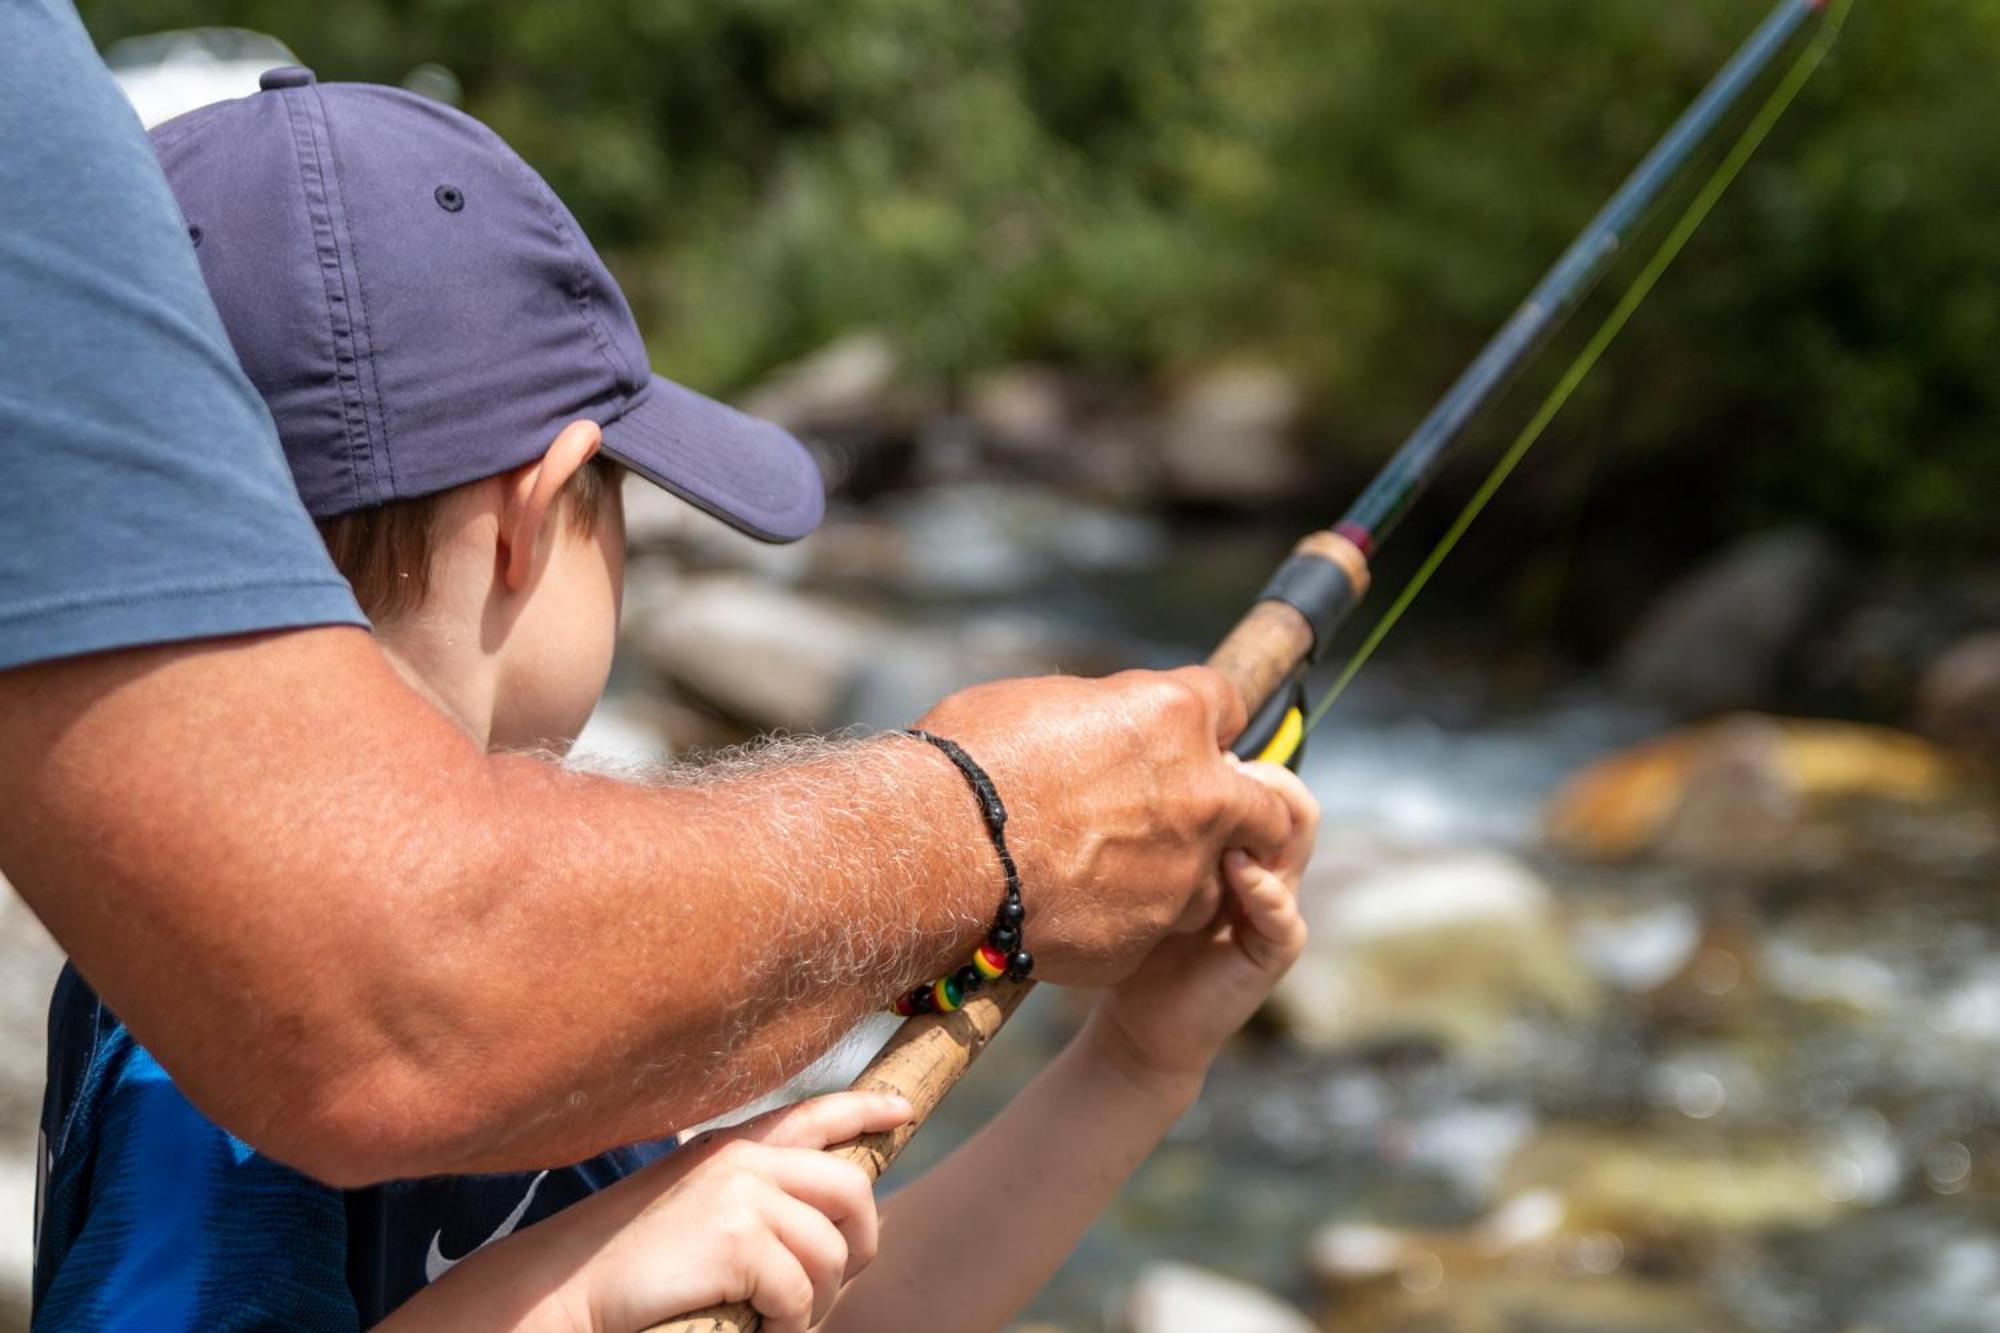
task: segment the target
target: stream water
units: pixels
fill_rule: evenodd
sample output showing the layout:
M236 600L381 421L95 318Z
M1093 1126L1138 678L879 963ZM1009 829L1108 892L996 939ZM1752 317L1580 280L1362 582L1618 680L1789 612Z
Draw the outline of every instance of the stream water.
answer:
M1245 1035L1218 1064L1202 1096L1030 1309L1027 1324L1082 1333L1119 1328L1121 1295L1149 1264L1181 1259L1289 1299L1328 1331L1526 1333L1545 1330L1970 1333L2000 1329L2000 962L1992 897L1999 873L1989 813L1861 813L1849 855L1726 870L1673 860L1612 867L1563 860L1541 845L1541 809L1555 786L1583 765L1666 725L1582 687L1501 707L1478 670L1383 667L1368 672L1312 741L1303 770L1326 808L1322 860L1371 848L1378 899L1394 917L1399 866L1465 866L1474 930L1452 926L1461 881L1436 873L1412 891L1444 926L1428 956L1420 929L1398 936L1401 993L1372 997L1380 1007L1437 1002L1446 1037L1379 1023L1334 1041L1305 1039L1296 1021ZM1152 544L1132 566L972 599L950 586L877 601L875 610L950 633L980 617L1029 615L1115 643L1117 657L1146 665L1192 660L1271 555L1258 541ZM915 1143L892 1181L922 1169L994 1111L1066 1039L1085 1001L1044 987ZM1514 926L1480 932L1478 867L1496 865L1532 888L1538 916L1516 945L1479 953ZM868 712L923 705L873 693ZM1335 898L1339 877L1309 880L1307 893Z
M1587 1013L1519 1011L1477 1052L1402 1040L1309 1052L1280 1033L1244 1039L1218 1066L1203 1096L1033 1307L1034 1318L1075 1333L1117 1327L1118 1295L1146 1265L1178 1258L1286 1296L1337 1330L1719 1330L1962 1333L2000 1329L2000 958L1995 958L1991 862L1956 863L1921 823L1885 830L1875 860L1824 871L1726 875L1661 865L1624 869L1567 865L1537 850L1538 807L1555 784L1589 758L1646 730L1651 721L1589 699L1455 726L1427 721L1423 700L1363 694L1317 737L1305 771L1327 809L1326 852L1345 839L1390 837L1411 849L1507 848L1534 866L1552 889L1564 940L1604 993ZM1064 1038L1076 1006L1045 993L1037 1012L1004 1037L922 1144L926 1158L978 1123ZM1335 1284L1313 1277L1314 1248L1396 1246L1395 1270ZM1668 981L1704 948L1718 961L1694 986L1731 994L1711 1012L1675 1012ZM1501 1239L1511 1224L1532 1233L1514 1246Z

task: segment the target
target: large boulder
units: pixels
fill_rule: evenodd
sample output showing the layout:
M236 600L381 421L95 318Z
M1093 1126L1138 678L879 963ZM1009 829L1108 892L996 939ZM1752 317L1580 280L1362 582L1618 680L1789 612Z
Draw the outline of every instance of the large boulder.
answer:
M1272 1296L1246 1284L1188 1265L1162 1262L1142 1271L1128 1295L1122 1324L1127 1333L1315 1333L1313 1324L1301 1313Z
M801 435L818 435L874 428L895 413L900 361L890 340L875 331L861 331L844 337L799 360L779 368L738 399L742 409Z
M1836 721L1785 719L1747 713L1684 729L1615 753L1583 770L1564 785L1546 806L1545 828L1556 849L1592 860L1619 861L1651 854L1709 864L1822 864L1841 855L1853 830L1839 816L1854 803L1929 804L1951 794L1957 778L1950 758L1921 738L1888 729Z
M1062 453L1073 443L1077 420L1068 383L1062 372L1049 366L1022 365L996 368L973 376L966 385L964 412L990 446L1001 454L1036 463Z
M1991 766L2000 770L2000 630L1991 630L1964 638L1941 655L1926 671L1918 688L1917 719L1919 728L1942 744L1983 759Z
M907 626L848 604L731 573L678 578L655 574L628 596L624 635L640 659L679 697L716 712L743 731L822 731L856 723L875 727L907 725L946 693L980 681L1111 665L1101 649L1026 617L995 614L941 627ZM691 749L733 737L691 730L684 722L656 715L671 709L650 700L648 723Z
M1293 1039L1311 1048L1331 1049L1414 1039L1471 1050L1488 1045L1522 1014L1553 1013L1580 1020L1595 1010L1600 989L1571 949L1548 887L1519 860L1493 851L1409 851L1352 838L1328 839L1302 890L1302 907L1311 931L1308 950L1271 995L1269 1014Z
M1641 1244L1665 1245L1691 1238L1779 1228L1809 1229L1827 1224L1854 1202L1874 1202L1895 1187L1893 1177L1870 1180L1867 1200L1843 1189L1854 1168L1851 1148L1838 1132L1821 1142L1799 1136L1764 1137L1747 1132L1671 1134L1556 1126L1522 1146L1507 1171L1505 1185L1516 1192L1549 1191L1564 1197L1565 1225L1582 1230L1599 1229L1625 1237L1628 1248Z
M878 331L860 330L776 370L737 400L743 410L781 425L812 446L830 492L848 495L875 493L903 482L916 455L915 442L920 426L940 408L936 394L905 382L900 358L892 342Z
M1741 1254L1746 1235L1820 1229L1855 1209L1895 1196L1902 1173L1879 1131L1846 1125L1817 1135L1609 1130L1558 1124L1522 1144L1501 1179L1504 1201L1470 1226L1409 1230L1345 1222L1322 1228L1308 1243L1308 1266L1331 1300L1322 1327L1340 1333L1422 1330L1426 1333L1491 1333L1499 1329L1590 1329L1597 1333L1669 1333L1716 1326L1714 1308L1699 1289L1698 1277L1725 1255Z
M1728 550L1667 590L1646 613L1620 653L1616 671L1621 686L1632 694L1690 717L1775 704L1800 641L1822 619L1839 587L1843 566L1829 543L1815 532L1794 528L1753 537Z
M1418 1230L1343 1223L1323 1227L1310 1241L1307 1264L1330 1297L1321 1326L1331 1333L1494 1333L1504 1329L1590 1329L1594 1333L1676 1333L1709 1325L1705 1305L1690 1286L1638 1268L1617 1233L1579 1223L1568 1200L1556 1189L1536 1188L1514 1194L1473 1225L1456 1229Z
M654 583L627 607L626 632L644 662L676 689L752 728L805 731L838 725L872 658L897 638L894 626L868 614L745 577L724 575Z
M1282 372L1263 366L1233 366L1214 369L1187 380L1172 391L1162 417L1157 447L1170 497L1186 504L1248 508L1287 501L1296 496L1305 474L1296 442L1304 398L1295 381Z

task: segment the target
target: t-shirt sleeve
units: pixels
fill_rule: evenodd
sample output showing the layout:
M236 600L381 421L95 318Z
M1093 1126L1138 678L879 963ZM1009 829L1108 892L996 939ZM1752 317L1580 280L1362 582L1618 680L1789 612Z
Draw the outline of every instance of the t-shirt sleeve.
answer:
M0 668L117 647L316 624L367 624L299 501L264 403L239 367L202 280L187 231L135 115L103 67L68 0L0 0Z

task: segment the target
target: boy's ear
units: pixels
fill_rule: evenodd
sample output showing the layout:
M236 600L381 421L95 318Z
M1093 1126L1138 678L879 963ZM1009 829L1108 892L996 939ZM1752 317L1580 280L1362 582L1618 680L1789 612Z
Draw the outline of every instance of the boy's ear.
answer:
M516 469L506 475L506 504L501 523L505 584L516 592L524 588L532 575L537 542L562 490L573 475L596 454L601 445L601 429L594 421L578 420L564 427L541 457Z

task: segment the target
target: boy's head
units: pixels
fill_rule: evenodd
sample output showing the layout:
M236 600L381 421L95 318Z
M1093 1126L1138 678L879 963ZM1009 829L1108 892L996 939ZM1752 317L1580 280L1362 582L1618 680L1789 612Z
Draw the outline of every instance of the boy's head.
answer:
M523 695L596 696L607 669L624 549L613 471L629 468L755 537L786 542L811 531L824 507L817 471L801 446L784 432L652 374L627 303L575 221L535 173L484 126L451 109L394 88L315 82L308 70L271 70L257 95L201 109L157 127L152 136L236 353L269 406L301 494L381 633L435 692L459 693L469 672L496 698L490 736L495 743L566 742L589 707Z

